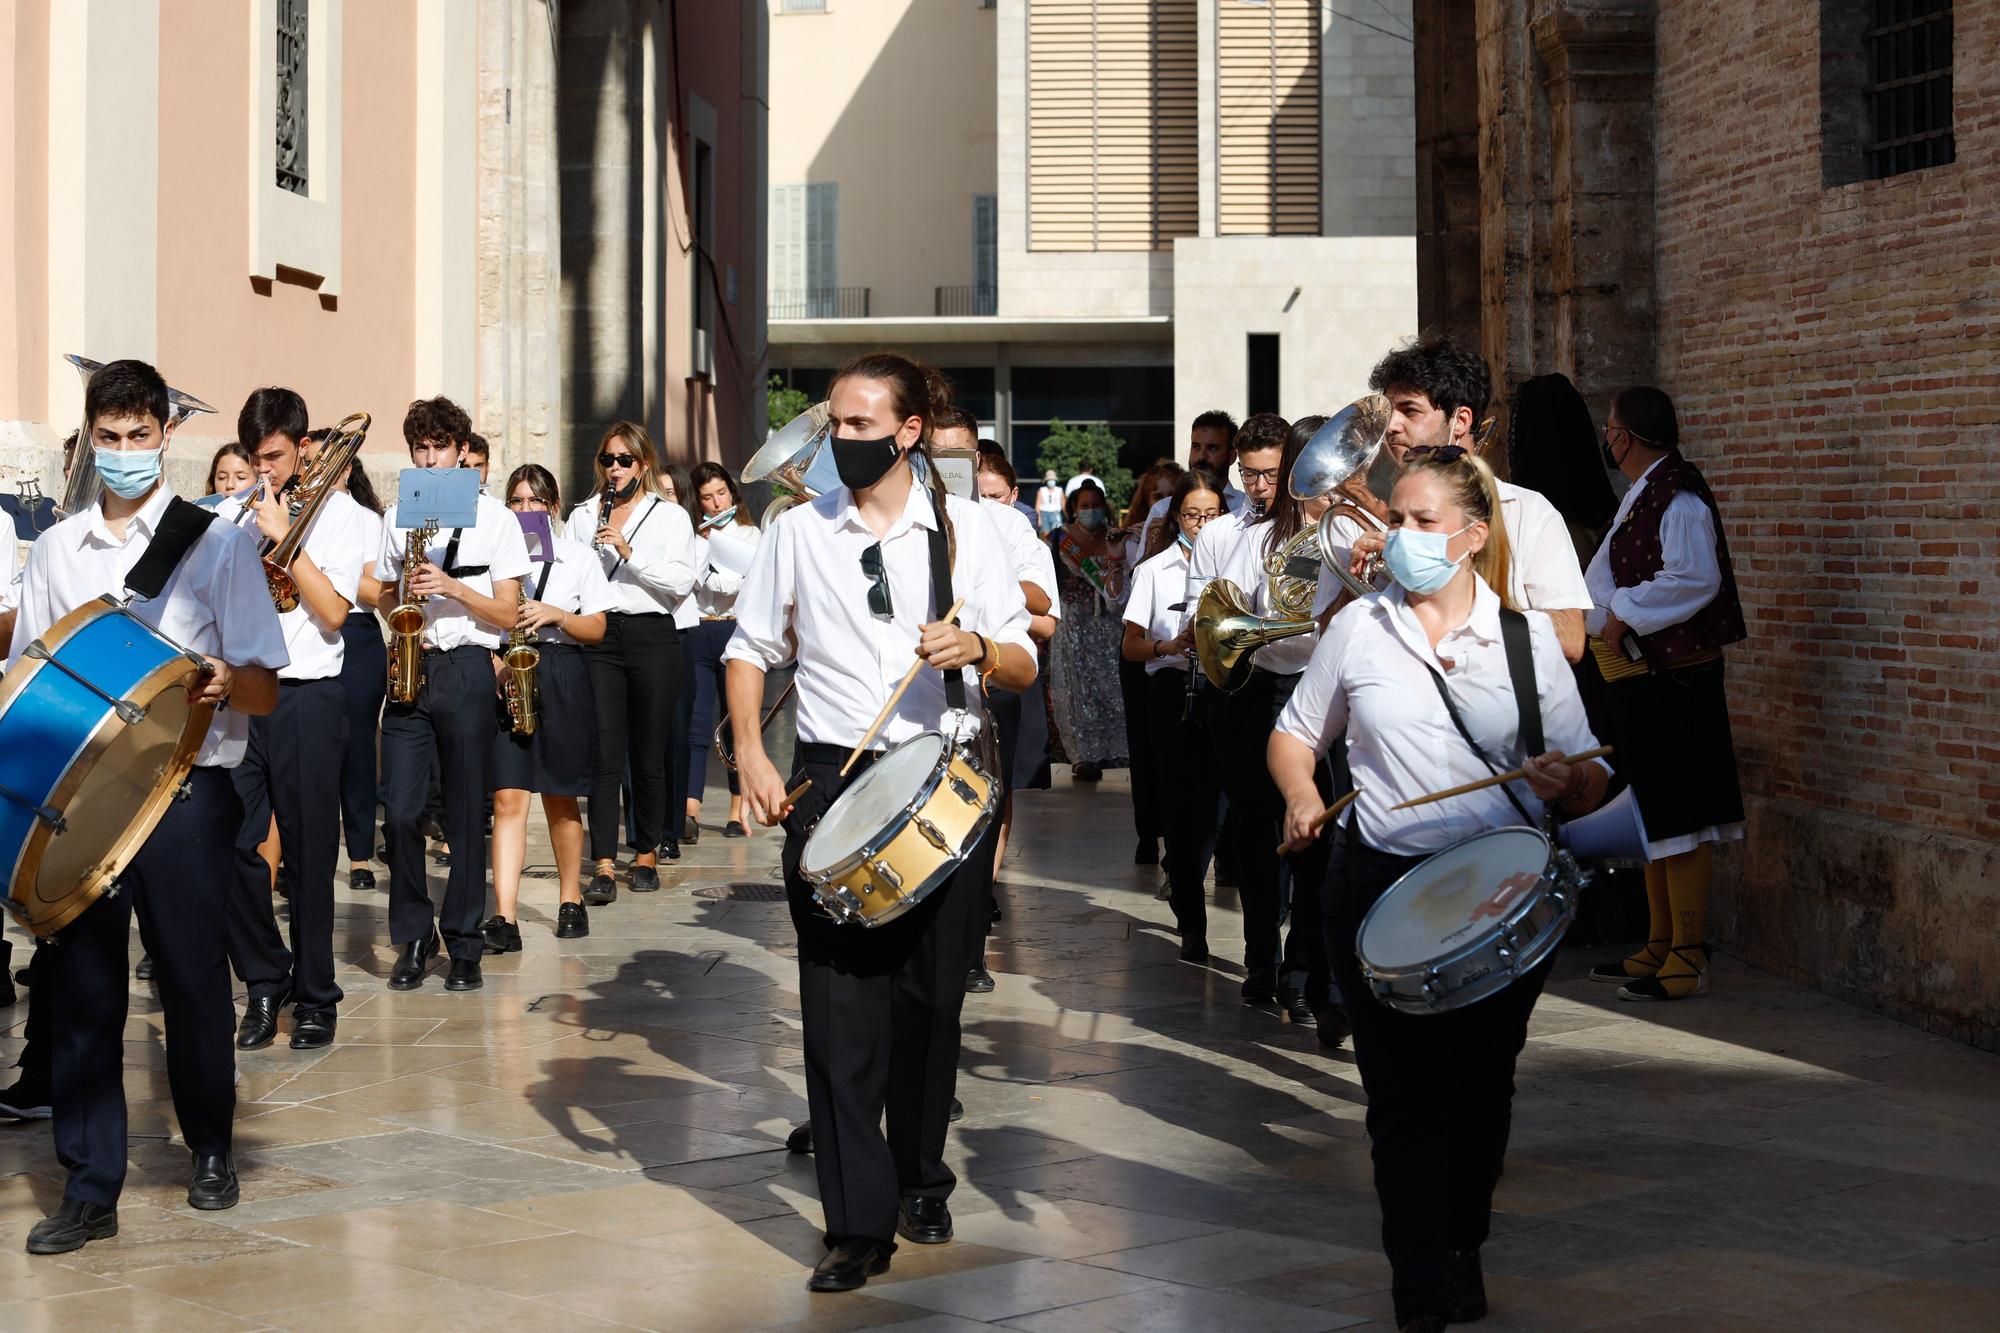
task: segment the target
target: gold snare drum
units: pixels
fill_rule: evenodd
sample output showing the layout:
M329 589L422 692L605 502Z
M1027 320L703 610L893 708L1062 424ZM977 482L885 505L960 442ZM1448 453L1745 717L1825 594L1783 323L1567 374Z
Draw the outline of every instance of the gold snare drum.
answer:
M1000 784L971 752L951 746L939 732L924 732L891 748L838 797L809 836L799 866L821 908L837 920L878 927L911 909L947 881L981 837L996 811Z

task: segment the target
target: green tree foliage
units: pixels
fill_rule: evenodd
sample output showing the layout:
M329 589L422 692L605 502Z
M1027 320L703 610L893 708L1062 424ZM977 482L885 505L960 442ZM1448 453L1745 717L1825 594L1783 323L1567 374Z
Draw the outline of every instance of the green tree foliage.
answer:
M1123 441L1102 424L1073 425L1054 418L1038 455L1037 468L1044 473L1052 469L1063 481L1085 470L1101 479L1115 513L1121 513L1130 500L1136 484L1135 476L1118 461Z
M769 429L773 431L780 429L812 405L808 395L801 390L786 387L781 377L774 374L770 380L767 400Z

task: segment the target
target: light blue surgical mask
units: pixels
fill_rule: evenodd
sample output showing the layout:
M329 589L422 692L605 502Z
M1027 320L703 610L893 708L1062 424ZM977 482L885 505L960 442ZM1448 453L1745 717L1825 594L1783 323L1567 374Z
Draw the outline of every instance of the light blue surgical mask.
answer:
M112 450L93 445L94 463L106 487L120 498L134 500L146 494L160 479L162 468L162 449L140 450Z
M1386 537L1383 558L1392 576L1408 591L1420 594L1434 593L1449 583L1461 564L1447 555L1448 541L1469 529L1469 524L1455 532L1447 533L1400 528L1391 530Z
M1107 511L1100 509L1079 510L1078 521L1085 527L1092 530L1102 529L1108 525L1109 515Z
M1179 548L1185 552L1191 552L1194 544L1193 540L1189 536L1184 530L1176 536Z

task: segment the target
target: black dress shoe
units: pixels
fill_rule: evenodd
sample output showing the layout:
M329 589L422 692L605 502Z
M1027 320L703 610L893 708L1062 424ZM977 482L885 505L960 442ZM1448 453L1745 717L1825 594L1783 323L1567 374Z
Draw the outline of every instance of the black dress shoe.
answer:
M1278 994L1279 1005L1290 1023L1302 1026L1316 1026L1318 1021L1316 1015L1302 992L1288 988L1280 988Z
M726 838L742 838L747 836L747 831L742 823L736 820L729 820L726 825L722 834Z
M294 1009L294 1025L289 1047L294 1050L313 1050L330 1046L334 1041L337 1022L335 1010L330 1007L309 1007L301 1005Z
M976 965L968 971L965 986L966 992L970 994L982 994L992 992L995 988L995 982L990 972L983 966Z
M1259 1005L1272 1003L1276 998L1275 982L1270 973L1253 972L1247 976L1241 987L1240 993L1245 1005Z
M1399 1333L1445 1333L1449 1322L1442 1316L1422 1315L1399 1324Z
M1079 782L1096 782L1102 779L1102 767L1094 763L1086 762L1073 766L1072 773L1073 780Z
M1488 1314L1488 1306L1479 1254L1477 1250L1466 1252L1454 1252L1452 1257L1450 1323L1469 1323L1482 1319Z
M193 1175L187 1198L190 1207L206 1211L223 1210L237 1205L240 1194L238 1180L231 1154L226 1152L218 1154L198 1155L194 1158Z
M693 817L687 817L684 822L681 841L689 845L698 844L701 830L697 820Z
M953 1235L952 1218L945 1199L913 1196L902 1199L897 1228L898 1235L914 1243L926 1245L941 1244L950 1241Z
M992 903L990 911L990 921L997 924L1002 918L1002 908L997 900Z
M1325 1049L1338 1049L1351 1034L1352 1030L1346 1007L1340 1004L1333 1004L1317 1012L1317 1034L1320 1046Z
M681 856L680 842L677 838L669 836L663 839L657 849L658 856L668 860L678 860Z
M444 984L446 991L458 992L475 990L484 986L480 960L455 958L451 960L448 976Z
M603 871L596 872L583 890L583 900L586 905L593 907L603 907L615 901L617 894L617 887L615 879L611 873Z
M44 1071L39 1075L24 1071L13 1085L0 1094L0 1116L17 1120L51 1119L51 1095L48 1072Z
M89 1241L117 1236L118 1226L116 1209L65 1197L57 1211L34 1225L26 1238L26 1251L31 1254L60 1254L80 1249Z
M1137 843L1134 859L1134 864L1150 866L1159 864L1159 848L1157 838L1143 837Z
M501 954L521 951L522 943L518 924L496 914L480 927L486 953Z
M586 909L582 903L561 903L559 907L555 937L559 939L581 938L589 935L590 931Z
M151 980L154 975L154 965L149 953L144 953L134 968L134 977L139 980Z
M890 1264L890 1250L881 1243L869 1240L847 1240L832 1246L816 1267L808 1282L808 1290L816 1292L839 1292L852 1290L863 1286L868 1278L888 1271Z
M412 990L422 985L427 968L438 952L438 939L432 932L420 940L411 941L401 945L398 959L387 984L392 990Z
M1205 937L1183 938L1179 953L1180 960L1194 963L1201 963L1209 960L1210 954Z
M631 872L630 891L637 893L652 893L660 891L661 885L656 868L637 864ZM661 854L664 854L664 843ZM673 855L678 856L677 850Z
M376 880L372 869L365 868L351 869L348 877L349 889L357 891L373 891L376 887Z
M785 1146L789 1153L798 1154L814 1154L814 1140L810 1122L796 1126L788 1135Z
M965 1113L962 1101L954 1095L948 1115L948 1122L955 1123L963 1119Z
M241 1050L259 1049L270 1044L275 1037L278 1027L278 1015L290 997L290 992L288 988L273 994L262 996L253 996L248 999L236 1039L236 1047Z

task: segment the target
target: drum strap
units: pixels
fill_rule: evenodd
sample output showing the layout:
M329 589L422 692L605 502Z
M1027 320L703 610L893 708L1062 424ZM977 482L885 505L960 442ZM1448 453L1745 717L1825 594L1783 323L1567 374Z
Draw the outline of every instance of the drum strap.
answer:
M127 576L125 585L128 591L144 601L157 597L171 575L216 516L214 510L191 503L175 496L170 501L159 526L146 550Z
M1544 753L1544 740L1540 707L1527 622L1523 613L1503 608L1500 613L1502 637L1519 716L1519 734L1525 755L1532 756ZM1456 729L1490 773L1500 772L1471 734L1454 702L1442 674L1427 663L1435 686ZM1533 827L1537 824L1507 783L1500 787L1527 826Z
M950 559L941 506L933 497L935 524L928 532L933 591L936 607L941 611L950 607L955 599L952 585ZM942 673L948 708L965 710L966 699L961 670Z
M459 566L456 559L463 531L462 529L454 529L446 547L442 571L449 576L456 578L488 573L490 566L486 565L468 566Z

